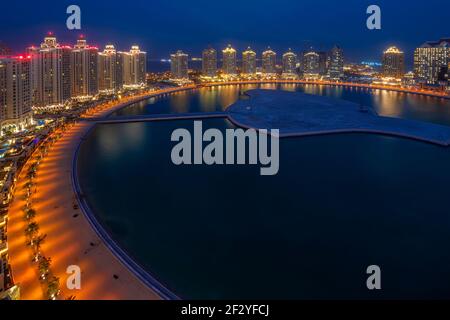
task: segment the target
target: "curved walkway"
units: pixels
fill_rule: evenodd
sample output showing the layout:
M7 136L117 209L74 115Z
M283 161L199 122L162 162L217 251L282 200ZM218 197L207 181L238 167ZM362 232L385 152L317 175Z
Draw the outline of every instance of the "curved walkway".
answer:
M256 89L245 92L252 98L238 101L227 109L229 120L239 127L259 129L280 129L280 138L342 133L364 133L396 136L446 146L450 146L450 127L425 122L380 116L373 110L369 108L361 110L359 105L348 101L332 98L295 92Z
M119 260L103 242L79 209L74 209L77 199L72 183L73 158L82 139L95 124L95 122L82 121L72 126L51 148L48 154L41 162L35 182L37 187L33 196L33 205L37 212L36 221L40 227L40 233L48 235L42 246L42 252L52 259L52 272L60 278L61 298L67 298L74 295L77 300L138 300L161 299L160 295L142 282ZM44 289L41 285L36 264L31 262L32 258L31 249L26 245L27 241L24 231L26 227L22 209L25 205L25 196L27 179L26 174L32 162L31 158L24 167L18 178L14 200L10 207L8 226L8 240L10 261L15 281L21 286L21 298L25 300L40 300L45 299ZM98 109L89 115L95 117L102 117L128 105L147 98L195 88L195 86L162 90L127 99L125 102ZM68 290L65 284L68 277L66 270L71 264L81 267L81 290Z

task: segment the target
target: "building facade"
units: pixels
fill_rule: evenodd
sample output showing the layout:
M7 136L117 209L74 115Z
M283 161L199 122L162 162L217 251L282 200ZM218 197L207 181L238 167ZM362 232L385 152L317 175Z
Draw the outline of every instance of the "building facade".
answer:
M210 47L210 48L204 50L202 54L202 71L204 76L211 77L215 77L217 74L217 51L214 49Z
M94 47L88 45L86 40L82 38L78 40L71 53L71 98L82 97L91 97L97 95L99 90L98 86L99 82L98 75L98 48Z
M122 64L123 84L126 86L138 86L145 85L146 81L147 63L147 53L140 50L139 46L133 46L129 52L120 52L119 54L122 60Z
M309 79L316 79L319 77L320 73L320 57L318 53L313 51L308 51L310 52L306 52L303 56L302 66L303 74L304 78Z
M384 77L389 77L401 79L405 73L405 61L404 52L400 51L397 47L390 47L383 53L382 62L382 72Z
M262 73L267 74L271 75L276 74L276 52L274 52L269 46L267 50L263 52L262 57Z
M44 106L62 104L66 101L71 98L71 56L72 48L67 46L60 46L57 42L56 38L50 33L44 40L40 47L34 47L28 48L28 53L31 58L31 69L32 77L31 81L33 104L37 106Z
M256 64L256 52L254 51L249 47L242 53L242 74L247 75L251 75L256 74L257 65Z
M417 79L421 82L429 84L436 84L439 80L439 75L443 68L447 67L450 62L450 39L442 39L436 42L427 42L415 50L414 57L414 72Z
M283 55L282 62L283 66L283 70L282 74L283 78L297 78L297 63L298 63L297 59L297 55L290 49Z
M229 45L227 45L229 46L222 51L223 57L223 64L222 68L225 75L237 75L237 71L236 50L231 47L233 46Z
M331 50L329 57L329 61L328 76L331 80L340 80L344 78L344 55L343 51L340 47L336 46Z
M7 132L14 132L21 131L32 124L32 108L31 85L31 57L20 56L18 57L0 58L0 114L1 136Z
M171 56L171 72L174 79L187 79L189 78L188 73L188 54L182 53L184 52L180 50L173 54Z
M123 87L123 61L121 57L117 52L113 45L107 45L104 50L98 54L98 67L99 89L100 92L116 92L120 91Z

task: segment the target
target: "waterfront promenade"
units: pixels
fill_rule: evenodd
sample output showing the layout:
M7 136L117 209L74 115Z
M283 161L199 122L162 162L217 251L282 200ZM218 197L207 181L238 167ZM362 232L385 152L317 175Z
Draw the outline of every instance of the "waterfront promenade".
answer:
M77 197L73 189L72 178L73 159L78 146L83 138L96 122L82 121L71 126L50 149L47 156L42 159L37 174L32 198L34 207L37 213L36 218L41 233L47 235L41 251L51 259L51 271L60 279L61 299L72 297L78 300L140 300L161 299L157 293L145 285L125 266L117 258L101 240L78 207ZM27 245L25 230L27 224L22 210L26 204L26 194L27 172L35 158L32 157L25 165L18 179L14 200L11 204L8 225L8 240L10 261L14 278L21 288L21 298L25 300L39 300L46 299L45 289L39 280L38 265L32 262L32 251ZM182 90L189 90L193 88L187 87L157 91L126 99L118 103L111 103L92 110L86 117L102 118L120 108L151 96L167 94ZM81 268L81 290L68 290L66 286L67 266L76 265Z

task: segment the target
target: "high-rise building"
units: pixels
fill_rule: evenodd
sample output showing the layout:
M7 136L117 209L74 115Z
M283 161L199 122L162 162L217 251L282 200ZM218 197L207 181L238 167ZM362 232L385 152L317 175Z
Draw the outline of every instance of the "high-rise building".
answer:
M179 51L178 51L174 54L171 55L171 72L174 79L187 79L189 78L188 73L188 54L183 53L180 49Z
M340 47L336 46L331 50L329 57L329 60L328 75L331 80L339 80L343 78L344 76L344 55L343 51Z
M71 97L71 54L72 48L68 46L60 46L53 34L49 34L40 47L34 47L28 48L28 53L31 57L31 68L32 78L31 82L33 99L33 104L37 106L44 106L62 104Z
M121 90L123 86L123 61L121 57L117 52L113 45L107 45L104 50L105 51L99 53L98 58L98 67L99 87L99 91L114 91L116 92Z
M450 61L447 66L441 68L441 70L439 74L438 79L439 84L444 86L446 87L450 87Z
M329 64L330 59L329 58L329 54L328 52L320 51L316 53L319 55L319 74L320 76L324 76L328 74Z
M420 81L430 84L436 84L439 78L439 74L442 68L447 66L450 62L450 39L442 39L436 42L427 42L415 50L414 59L414 71L416 78Z
M297 77L297 70L296 72L297 64L297 55L290 49L285 53L282 58L283 70L282 76L285 78L293 78Z
M140 50L139 46L133 46L130 51L130 52L132 59L132 69L134 77L134 80L135 84L139 85L146 84L147 62L147 53Z
M320 71L320 56L317 52L313 51L308 51L310 52L307 52L303 55L302 68L304 75L305 78L309 79L311 78L316 79L319 77Z
M251 75L256 73L256 53L249 46L242 54L242 73L246 75Z
M217 51L214 49L210 47L210 48L204 50L202 54L202 71L205 76L210 77L215 77L217 74Z
M8 131L14 132L23 130L32 123L31 81L31 58L27 56L19 56L17 57L0 58L0 122L2 135Z
M404 53L396 47L390 47L383 53L382 62L383 76L387 77L391 77L400 79L404 76L405 72L405 64Z
M236 51L237 50L233 49L231 45L228 45L228 47L222 51L223 55L223 70L224 74L229 75L236 75L237 73Z
M276 72L276 54L269 46L267 50L263 52L262 57L262 72L265 74L275 74Z
M99 83L98 74L98 48L89 46L84 38L80 38L77 43L73 48L71 55L71 97L94 96L98 94L98 81Z
M123 77L123 81L124 85L131 86L138 86L146 84L147 60L147 53L140 50L139 46L133 46L129 52L119 52L122 60L123 70L122 69Z

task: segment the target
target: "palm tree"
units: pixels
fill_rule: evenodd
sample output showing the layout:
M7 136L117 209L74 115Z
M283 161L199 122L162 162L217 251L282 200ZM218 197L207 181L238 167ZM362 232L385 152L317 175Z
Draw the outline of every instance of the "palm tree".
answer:
M39 230L39 226L38 225L36 222L30 222L25 231L26 235L31 238L32 237L37 234Z
M26 216L25 214L26 220L30 221L36 217L36 210L32 209L28 209L26 212Z
M44 243L47 236L46 234L44 235L39 235L35 237L31 240L29 244L33 247L34 251L34 252L39 253L41 246Z
M45 280L47 275L48 275L51 262L51 260L50 258L42 257L41 258L39 261L39 265L38 267L40 275L42 280Z
M47 295L50 300L55 300L59 294L60 293L59 284L59 278L55 277L53 277L49 280L48 285Z

